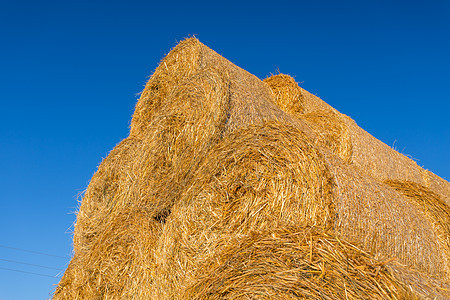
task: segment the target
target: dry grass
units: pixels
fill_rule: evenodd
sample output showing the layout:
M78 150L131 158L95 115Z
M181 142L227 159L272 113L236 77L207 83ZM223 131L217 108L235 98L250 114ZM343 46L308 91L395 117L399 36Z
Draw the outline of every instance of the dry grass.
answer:
M267 83L272 90L275 101L282 110L296 117L305 121L318 136L319 145L329 149L334 153L347 162L351 162L352 154L352 144L349 132L347 126L339 113L333 109L315 109L305 113L305 100L302 93L302 89L298 85L292 77L284 74L278 74L265 79L264 82Z
M448 260L450 257L450 207L441 199L439 195L433 192L427 188L413 182L396 180L398 181L389 180L384 182L401 193L411 200L426 216L434 226L434 230L439 237L439 241L442 249L446 252L445 258Z
M328 229L333 225L334 211L331 190L331 176L320 154L308 141L306 136L294 128L286 127L278 123L271 123L264 126L251 126L228 135L214 147L209 155L212 159L205 160L194 176L196 180L175 204L168 219L156 253L157 263L154 294L155 299L178 298L196 276L206 271L199 267L199 263L217 256L224 246L237 246L236 238L248 235L251 231L309 224Z
M264 80L272 89L275 101L284 111L304 120L319 136L319 144L329 149L345 161L351 162L363 173L380 181L389 180L407 180L427 187L440 196L450 206L450 183L430 172L422 169L411 159L401 154L375 138L361 128L349 117L340 113L322 100L298 86L293 78L284 74L277 74Z
M180 82L187 79L197 72L200 66L201 52L201 48L197 40L193 39L188 39L180 43L175 49L161 61L160 66L155 71L148 82L136 106L131 125L131 135L137 135L143 132L151 119L165 101L167 97Z
M283 230L267 232L252 232L239 240L239 246L225 247L217 256L202 263L201 267L208 271L201 275L193 285L184 294L184 299L342 299L415 299L412 293L395 278L383 262L376 260L369 254L351 244L341 240L333 235L319 231L315 228L297 228L287 228Z
M377 299L448 298L446 283L449 277L448 252L448 206L441 194L446 192L446 182L438 180L419 168L420 179L426 178L426 185L420 187L381 181L382 176L396 178L411 165L398 167L391 177L389 168L396 165L396 154L386 151L368 161L360 154L372 141L347 118L310 95L286 75L262 81L231 63L195 39L187 39L174 48L162 61L149 81L136 107L129 137L116 146L102 163L91 181L80 206L74 237L74 256L55 292L54 299ZM414 179L415 169L402 180ZM374 164L378 170L362 170ZM416 200L411 201L411 190ZM438 186L440 193L432 191Z
M304 113L304 100L302 95L302 91L295 81L291 76L283 74L278 74L264 79L264 82L269 85L273 93L275 102L282 110L290 114L296 115Z
M348 240L357 242L367 251L387 257L396 257L400 263L414 268L427 274L443 278L448 278L449 270L445 249L438 241L438 234L434 229L433 223L423 215L422 211L413 205L401 194L374 179L355 171L354 167L343 162L335 156L328 155L327 160L329 161L330 169L334 176L334 191L335 199L336 219L334 231Z
M156 251L157 263L157 274L163 274L155 282L155 298L165 299L176 298L192 285L205 271L202 262L219 259L224 247L239 249L241 244L240 239L254 232L271 232L275 230L289 228L292 234L303 231L304 226L312 226L320 231L331 229L345 240L350 240L380 257L396 257L401 263L413 266L425 273L445 277L447 267L431 224L413 207L404 203L404 199L394 191L369 179L358 176L351 169L320 154L305 135L294 128L277 123L269 123L263 126L252 126L232 133L221 141L212 149L210 156L215 158L204 162L195 175L197 180L174 206L166 224L160 246Z
M321 146L328 148L346 162L351 162L353 150L351 139L348 128L342 120L342 117L337 113L331 110L319 110L319 111L308 113L301 116L317 133L320 136Z

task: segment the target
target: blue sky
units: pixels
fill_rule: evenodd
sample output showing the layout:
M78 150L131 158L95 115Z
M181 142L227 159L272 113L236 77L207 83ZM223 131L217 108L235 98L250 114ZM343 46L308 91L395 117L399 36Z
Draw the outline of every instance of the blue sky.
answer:
M417 160L418 164L449 180L450 176L450 117L450 2L446 0L424 1L208 1L28 1L0 0L0 157L0 299L47 299L59 279L10 271L14 270L57 276L59 271L5 261L12 260L62 269L66 267L69 259L26 252L4 246L69 257L72 250L71 237L78 195L85 190L99 163L118 142L127 136L131 117L139 93L162 57L181 39L194 34L203 42L233 62L261 78L278 71L290 74L305 88L355 120L362 127L382 141Z

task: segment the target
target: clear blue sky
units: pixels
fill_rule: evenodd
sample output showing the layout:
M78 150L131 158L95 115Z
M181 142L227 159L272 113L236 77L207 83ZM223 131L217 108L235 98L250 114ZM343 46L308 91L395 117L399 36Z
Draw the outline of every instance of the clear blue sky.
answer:
M0 187L0 245L71 257L71 233L77 205L77 194L83 192L100 162L119 141L127 136L130 120L138 94L162 57L182 38L195 34L203 42L233 62L261 78L279 70L294 76L301 86L319 96L340 111L352 117L361 126L379 139L418 160L418 164L450 180L450 2L446 0L424 1L218 1L198 2L192 1L27 1L0 0ZM0 299L46 299L59 279L10 271L3 268L56 276L58 271L4 261L11 260L64 269L69 259L39 255L0 247Z

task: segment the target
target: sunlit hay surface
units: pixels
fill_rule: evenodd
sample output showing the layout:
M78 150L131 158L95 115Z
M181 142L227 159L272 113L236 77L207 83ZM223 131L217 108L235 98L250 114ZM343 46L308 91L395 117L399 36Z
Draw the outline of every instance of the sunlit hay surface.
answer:
M161 63L147 85L134 114L130 136L118 145L103 162L94 176L84 196L77 218L74 239L74 257L55 293L55 298L63 299L74 298L117 298L128 297L134 285L145 284L145 288L133 292L146 295L153 277L153 249L157 243L166 218L170 213L173 202L185 188L192 179L192 173L214 143L224 134L225 130L239 127L251 122L284 116L276 106L262 106L270 95L264 84L251 74L233 65L193 38L179 44ZM141 228L144 239L127 229L136 226L134 214L144 215L150 229ZM130 248L117 239L117 235L128 230L131 236L145 244L130 244ZM138 274L129 267L135 264L144 265L145 272L124 281L123 274ZM105 250L114 253L115 260L108 259ZM107 277L104 273L90 270L107 270ZM117 264L113 269L114 261L125 261ZM114 250L116 246L125 251ZM232 74L234 82L229 81Z
M78 253L74 256L55 293L55 299L150 299L150 289L152 281L153 259L152 255L153 251L152 246L155 236L160 235L160 227L144 212L130 209L129 211L124 210L109 217L100 229L91 250L82 255Z
M335 162L331 171L324 157L316 150L306 136L295 128L278 123L269 123L264 126L254 126L235 132L220 142L209 155L214 159L206 160L195 176L197 180L175 205L161 238L161 247L156 251L158 276L155 281L155 298L176 298L207 270L201 262L216 259L226 246L239 248L239 239L254 231L261 232L290 227L293 233L302 226L311 225L321 228L334 228L341 236L357 242L375 253L383 253L389 257L396 257L402 262L435 275L444 275L447 267L443 262L435 235L429 223L412 207L406 204L397 193L375 182L357 175ZM340 195L336 200L329 193L330 189L334 189L334 195ZM380 199L373 201L373 194L380 194ZM335 174L336 182L330 177L330 172ZM340 184L342 189L334 186Z
M322 147L326 147L345 161L351 162L352 152L352 144L348 129L341 115L332 109L319 109L305 113L305 101L302 94L302 90L291 76L283 74L278 74L265 79L264 82L267 83L272 90L275 100L279 107L284 111L300 119L305 120L308 125L316 132L319 139L319 143Z
M433 173L427 170L423 170L422 174L425 182L425 186L432 191L437 194L438 194L442 201L443 201L448 205L446 206L450 206L450 186L449 182L440 177Z
M226 108L228 97L227 75L214 69L206 69L181 83L167 96L168 101L162 104L150 123L146 132L141 139L129 138L120 143L104 161L90 183L78 215L74 240L76 258L66 273L71 275L64 276L55 295L65 295L69 289L73 299L87 294L91 297L126 297L132 295L126 290L137 284L145 284L150 287L152 265L153 259L152 252L166 218L170 213L171 206L184 186L192 179L191 174L211 146L219 138L226 119ZM144 267L145 272L133 271L136 266ZM124 274L141 274L133 278ZM145 288L139 292L146 294ZM74 281L70 277L74 277L78 280Z
M351 162L352 154L352 143L348 128L343 121L341 116L337 113L331 110L326 111L322 110L305 114L301 116L313 129L318 135L320 137L321 145L329 149L346 162Z
M431 217L435 210L423 210L400 192L382 183L367 170L358 169L348 158L350 150L338 146L348 141L361 152L364 133L346 141L344 127L334 126L347 119L322 102L300 89L293 79L285 81L299 89L295 90L281 88L277 94L256 77L234 65L195 39L187 39L174 48L162 61L149 81L136 107L129 136L112 150L91 180L78 213L74 237L74 256L55 292L54 299L183 299L212 297L278 299L317 297L356 298L360 295L390 299L414 297L446 299L442 287L448 279L447 244L442 243L444 226ZM419 169L428 188L446 192L446 183ZM395 166L395 155L386 162L386 151L379 159L361 163L368 167L375 163L380 171L384 165ZM318 119L313 122L300 117L313 113ZM385 262L395 258L405 267ZM305 270L308 257L305 248L310 249L310 263ZM280 102L275 97L287 97L290 101ZM267 275L259 273L262 268L267 268ZM230 286L220 287L219 279ZM443 279L429 279L433 275ZM293 97L282 96L293 92Z
M162 221L169 212L174 200L178 198L180 193L192 178L192 173L208 152L209 148L215 144L221 136L224 125L227 118L228 93L227 74L214 69L205 69L190 78L175 88L158 114L150 124L147 131L146 138L149 142L147 149L150 153L146 156L148 160L142 161L140 174L145 174L152 179L141 183L146 196L140 204L146 203L150 200L150 205L154 206L156 200L159 211L155 217Z
M287 127L279 123L269 123L263 126L251 126L245 129L236 131L222 140L212 151L209 157L195 175L196 181L175 205L166 225L161 241L161 245L156 254L158 267L156 273L161 275L155 281L156 298L177 297L193 279L206 270L198 269L199 263L217 254L221 247L232 244L236 238L247 235L251 231L266 230L288 226L294 227L307 224L325 228L332 227L334 214L331 176L320 154L312 145L304 134L292 127Z
M427 188L413 182L396 180L398 181L388 180L385 183L400 192L413 202L427 217L434 225L435 230L438 234L440 243L441 243L443 248L447 254L444 256L447 260L447 265L450 257L450 208L438 195Z
M131 125L131 135L142 133L154 114L165 101L167 96L171 93L171 90L177 86L181 81L186 79L193 75L199 70L201 61L201 43L196 39L186 39L178 44L161 62L159 66L149 80L136 106Z
M304 100L302 94L301 89L292 77L288 75L282 74L278 74L264 79L264 82L268 84L272 91L274 96L275 102L282 110L288 113L295 115L304 113Z
M269 123L263 126L254 126L235 132L220 142L210 154L213 159L205 161L195 176L197 180L175 205L161 238L161 244L156 253L158 267L156 273L161 275L155 279L155 298L176 298L207 270L202 266L202 262L216 259L226 246L239 248L239 240L252 232L260 232L288 228L294 233L302 226L313 225L321 230L332 228L345 239L353 240L373 253L383 254L387 257L394 257L403 263L435 276L446 276L447 265L442 263L441 249L436 242L437 238L430 223L413 207L404 202L401 195L374 181L357 175L335 161L327 161L312 145L306 136L295 128L278 123ZM334 179L329 177L331 173L335 174ZM373 195L379 195L375 202ZM335 192L329 195L330 188Z
M199 264L205 271L183 295L184 299L350 299L416 299L409 289L398 281L389 269L385 267L385 262L381 262L357 247L317 228L298 226L294 229L288 228L278 230L253 232L235 241L236 245L226 245L218 254Z
M391 274L400 281L404 283L414 294L418 299L446 300L450 299L450 283L447 281L441 279L443 278L435 278L431 277L393 261L387 262L386 266L390 271Z
M411 159L393 149L368 133L349 118L344 118L349 130L353 146L352 161L355 167L368 176L374 177L380 181L389 180L406 180L418 183L423 185L425 184L421 168Z
M449 270L446 257L446 246L439 243L439 233L422 211L410 203L404 196L388 186L370 177L363 176L351 166L333 155L326 155L330 171L333 175L336 217L334 231L346 239L352 241L356 241L367 251L380 254L389 257L395 257L401 263L431 275L441 278L448 278Z
M272 89L276 103L285 111L299 118L304 118L311 127L319 135L321 144L330 149L345 161L352 162L360 171L381 181L388 180L408 180L428 187L450 205L450 183L430 172L422 169L411 159L401 154L372 136L360 127L350 118L338 112L322 100L299 87L293 78L284 74L277 74L264 80Z

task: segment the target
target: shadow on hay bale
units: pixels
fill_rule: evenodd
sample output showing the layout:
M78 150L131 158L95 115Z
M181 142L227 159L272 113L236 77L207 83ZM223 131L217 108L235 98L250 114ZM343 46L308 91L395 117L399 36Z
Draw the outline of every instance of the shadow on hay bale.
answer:
M164 58L150 79L136 106L129 137L116 146L102 163L90 183L79 209L74 237L74 256L55 292L54 299L346 299L384 299L449 298L448 225L448 207L445 199L449 184L367 134L349 119L302 89L288 75L277 75L262 81L228 61L192 37L182 42ZM397 180L412 182L428 190L406 187ZM370 148L379 152L379 157L368 157L364 151ZM411 200L411 188L415 196L425 200Z

